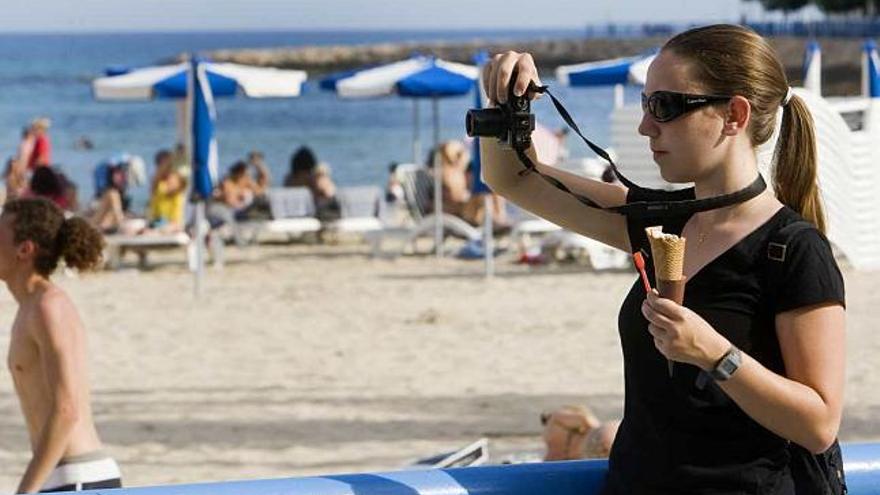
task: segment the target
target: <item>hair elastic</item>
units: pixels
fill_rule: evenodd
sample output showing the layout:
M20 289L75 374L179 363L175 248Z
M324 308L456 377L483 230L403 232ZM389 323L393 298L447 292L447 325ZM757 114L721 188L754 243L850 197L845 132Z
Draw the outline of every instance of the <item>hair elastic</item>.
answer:
M785 107L786 106L788 105L793 95L792 87L788 87L787 92L785 96L782 101L781 106Z

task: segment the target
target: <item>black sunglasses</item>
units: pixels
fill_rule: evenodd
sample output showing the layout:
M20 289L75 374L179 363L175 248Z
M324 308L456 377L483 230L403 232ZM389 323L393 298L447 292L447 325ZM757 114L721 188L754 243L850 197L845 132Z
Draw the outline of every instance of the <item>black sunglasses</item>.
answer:
M705 106L729 101L733 96L704 95L690 94L667 91L657 91L649 95L641 93L641 102L643 111L651 115L656 122L669 122L689 112Z

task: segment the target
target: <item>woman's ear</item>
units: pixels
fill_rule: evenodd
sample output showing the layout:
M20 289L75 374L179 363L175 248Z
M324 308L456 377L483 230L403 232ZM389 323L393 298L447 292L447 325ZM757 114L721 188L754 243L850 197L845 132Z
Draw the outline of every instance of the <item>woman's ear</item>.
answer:
M726 110L723 134L727 136L734 136L745 131L749 124L751 111L751 106L749 102L745 97L739 96L733 96L729 102Z

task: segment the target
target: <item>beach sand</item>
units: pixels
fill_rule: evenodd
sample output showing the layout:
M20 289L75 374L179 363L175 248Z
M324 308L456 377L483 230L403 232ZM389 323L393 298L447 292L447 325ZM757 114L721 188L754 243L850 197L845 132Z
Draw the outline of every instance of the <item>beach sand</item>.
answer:
M128 486L395 469L414 459L460 446L487 435L493 454L541 450L538 415L544 409L570 403L588 404L602 420L621 415L624 382L615 320L618 308L636 273L594 273L583 265L517 266L508 256L498 259L498 277L484 281L481 263L421 256L372 261L360 245L316 246L293 244L228 249L227 265L221 270L208 269L204 297L196 302L192 296L193 280L179 252L162 254L151 271L123 270L76 277L56 276L78 305L89 332L95 418L107 449L120 463ZM845 269L848 303L847 399L841 436L845 441L880 440L880 379L877 358L880 346L875 330L880 298L875 275ZM0 492L12 492L30 456L25 430L7 371L0 380ZM15 303L5 289L0 292L0 350L5 356Z

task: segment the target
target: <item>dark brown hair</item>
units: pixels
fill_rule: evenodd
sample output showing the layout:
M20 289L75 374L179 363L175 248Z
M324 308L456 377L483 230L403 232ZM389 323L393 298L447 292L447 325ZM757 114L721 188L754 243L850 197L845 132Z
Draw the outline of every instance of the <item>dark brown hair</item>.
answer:
M7 202L3 208L2 216L6 217L13 216L12 225L14 240L17 245L28 240L36 245L36 255L34 259L34 270L42 276L50 276L57 267L59 260L63 258L67 266L80 270L94 269L101 264L104 241L102 235L85 220L78 217L65 219L63 211L56 204L41 198L25 198Z
M763 38L750 29L734 25L719 24L689 30L675 36L664 45L663 51L669 51L691 63L692 76L703 86L703 90L710 94L743 96L749 101L752 113L748 131L754 146L759 146L770 139L775 128L777 111L787 96L790 87L784 69L775 52ZM818 189L815 134L812 117L804 101L793 94L788 103L784 106L780 133L774 154L773 181L776 195L779 200L799 213L824 233L826 229L824 211Z

